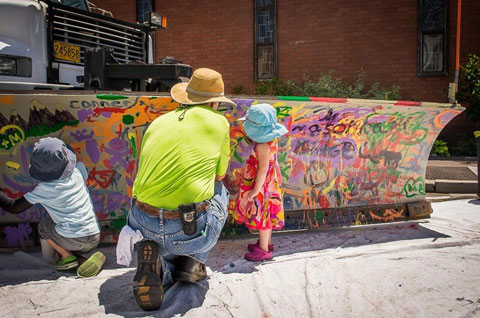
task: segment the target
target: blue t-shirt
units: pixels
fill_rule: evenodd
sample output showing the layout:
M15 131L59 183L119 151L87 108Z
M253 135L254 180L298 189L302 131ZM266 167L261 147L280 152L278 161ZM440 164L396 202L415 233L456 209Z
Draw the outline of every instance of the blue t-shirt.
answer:
M65 237L72 238L82 237L100 233L99 225L94 211L92 202L85 181L88 175L85 167L82 162L78 162L71 176L66 178L45 182L39 183L33 191L25 194L24 198L32 204L40 203L44 206L55 224L55 228L57 233Z

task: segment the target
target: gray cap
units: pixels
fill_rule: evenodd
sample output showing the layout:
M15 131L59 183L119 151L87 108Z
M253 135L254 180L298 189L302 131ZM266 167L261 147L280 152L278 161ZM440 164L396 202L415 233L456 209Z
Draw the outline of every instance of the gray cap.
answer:
M35 144L30 162L29 173L32 178L41 181L50 181L70 177L76 164L76 156L69 146L67 146L61 139L50 137L39 139L39 141Z

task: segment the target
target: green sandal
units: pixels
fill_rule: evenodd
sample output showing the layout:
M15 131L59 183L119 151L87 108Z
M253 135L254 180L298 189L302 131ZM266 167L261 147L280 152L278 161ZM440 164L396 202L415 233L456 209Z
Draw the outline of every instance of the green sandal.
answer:
M96 252L90 256L83 264L78 267L77 271L77 275L83 277L92 277L98 275L102 267L106 260L106 256L102 253L100 252Z
M79 264L78 265L77 257L73 255L71 255L64 259L61 259L56 262L55 263L54 268L61 271L63 270L67 270L77 268Z

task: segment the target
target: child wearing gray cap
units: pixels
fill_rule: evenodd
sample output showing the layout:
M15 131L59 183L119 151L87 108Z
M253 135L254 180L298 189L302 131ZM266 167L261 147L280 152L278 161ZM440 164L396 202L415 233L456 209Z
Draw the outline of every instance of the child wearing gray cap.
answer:
M105 261L105 256L100 252L95 252L87 261L82 255L90 252L97 247L100 239L100 230L91 199L85 181L88 176L87 171L83 163L76 161L76 156L73 149L57 138L48 137L41 139L35 144L30 162L29 171L30 176L40 182L33 191L26 193L21 197L15 200L11 199L0 189L0 207L8 212L16 214L21 213L37 203L41 204L48 211L48 217L39 224L39 235L58 253L59 257L54 266L56 270L67 270L77 268L78 275L88 277L97 275Z

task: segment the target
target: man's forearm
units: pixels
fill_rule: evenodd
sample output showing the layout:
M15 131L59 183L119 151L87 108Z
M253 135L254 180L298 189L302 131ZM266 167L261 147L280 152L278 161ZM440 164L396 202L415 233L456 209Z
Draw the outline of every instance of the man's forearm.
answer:
M17 214L21 213L26 210L32 206L32 204L27 201L22 195L22 197L17 199L13 199L9 197L2 191L0 191L0 208L10 213Z

